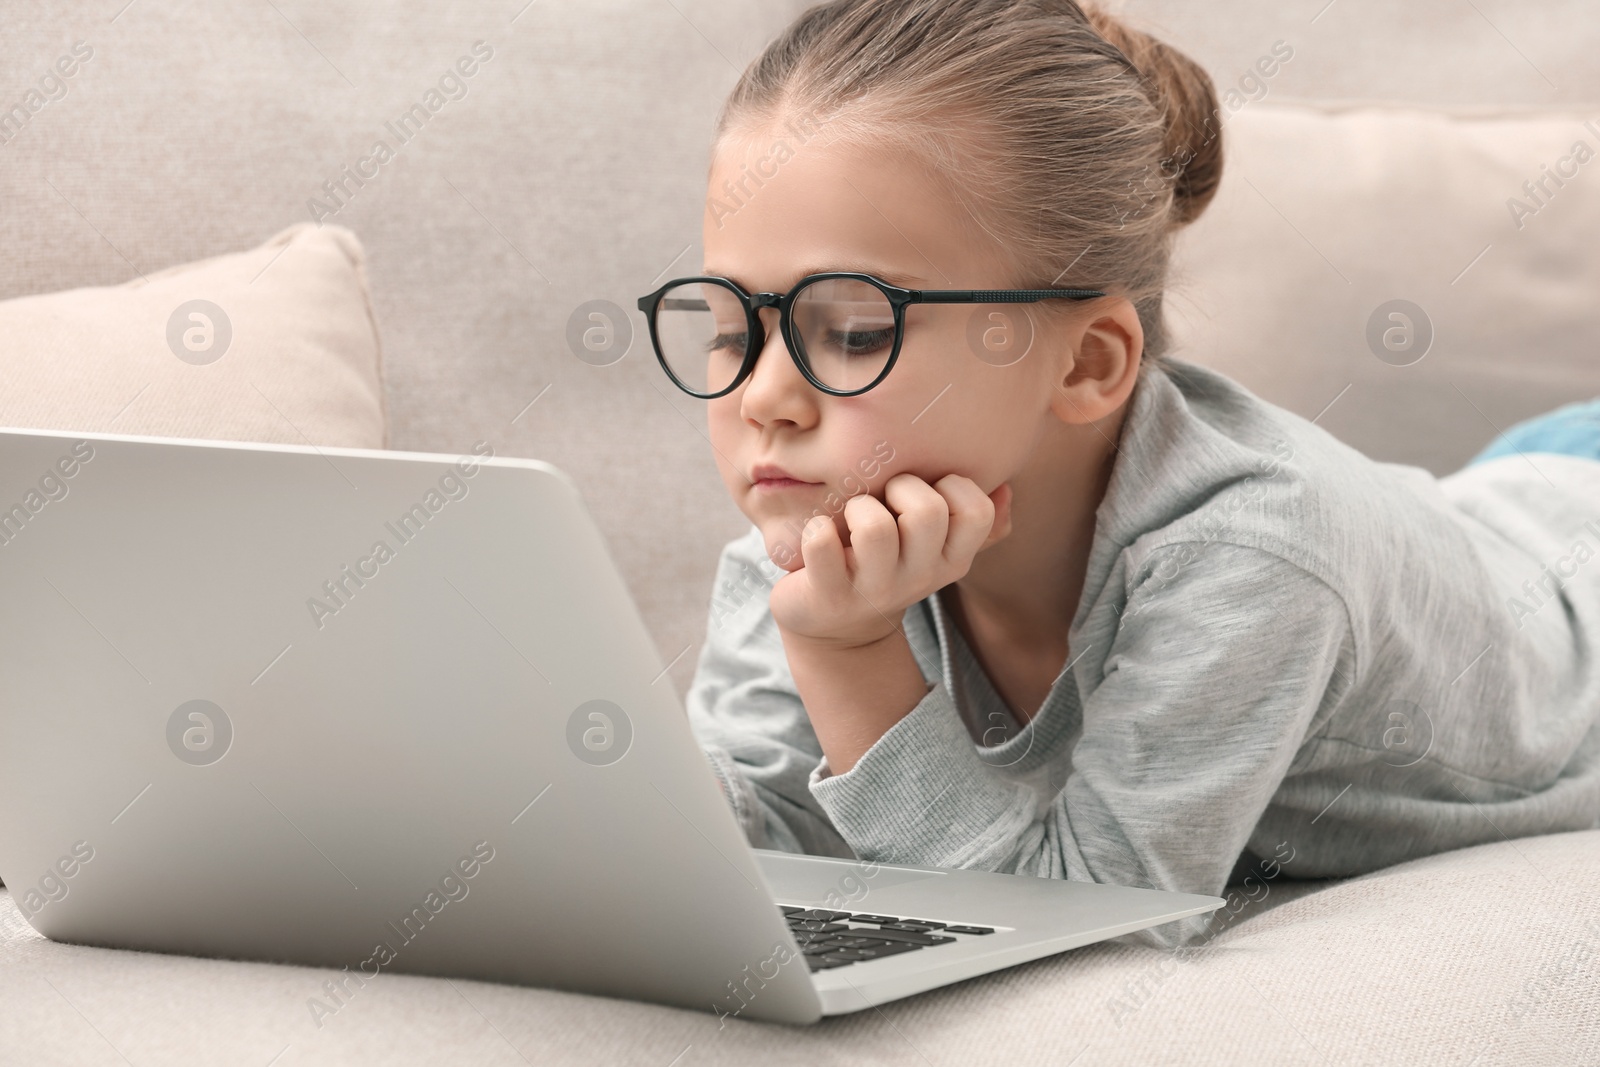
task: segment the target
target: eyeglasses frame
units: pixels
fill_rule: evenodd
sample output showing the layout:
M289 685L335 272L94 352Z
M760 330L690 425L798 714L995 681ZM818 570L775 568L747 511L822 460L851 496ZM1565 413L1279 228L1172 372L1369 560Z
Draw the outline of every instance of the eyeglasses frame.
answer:
M887 377L896 362L904 338L904 310L910 304L948 304L1027 303L1054 298L1081 300L1106 296L1105 291L1081 289L943 290L917 290L896 286L866 273L842 271L813 274L800 279L787 293L760 292L750 295L732 280L714 276L694 276L670 280L656 290L639 298L636 304L645 316L656 356L664 372L682 391L701 399L716 399L736 390L749 376L768 338L758 311L775 306L779 312L779 329L792 360L809 383L823 393L838 397L856 396L869 391ZM831 279L849 279L869 283L881 291L891 304L895 328L894 346L886 363L873 382L854 390L835 390L818 381L798 353L789 312L797 295L814 282ZM740 299L747 316L747 348L742 364L730 385L715 393L705 393L691 389L673 373L664 356L657 332L656 311L666 292L676 287L695 282L710 282L728 288Z

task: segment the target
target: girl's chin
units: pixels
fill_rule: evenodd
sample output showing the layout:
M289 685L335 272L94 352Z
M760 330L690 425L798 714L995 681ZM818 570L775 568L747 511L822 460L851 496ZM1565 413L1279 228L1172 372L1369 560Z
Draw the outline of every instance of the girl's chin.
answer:
M780 523L769 521L760 525L768 557L775 564L787 572L793 572L804 566L797 534Z
M783 563L778 562L778 557L769 556L777 566L786 572L792 573L803 568L804 564L802 556L797 552L791 555L786 556L787 562Z

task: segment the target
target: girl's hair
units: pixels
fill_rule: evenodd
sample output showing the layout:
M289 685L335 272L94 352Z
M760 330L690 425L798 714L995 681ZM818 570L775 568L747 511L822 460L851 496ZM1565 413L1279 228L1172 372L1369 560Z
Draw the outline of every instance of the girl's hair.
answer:
M1096 287L1128 298L1139 312L1147 360L1160 361L1167 343L1161 305L1173 233L1199 215L1216 191L1223 167L1216 91L1209 76L1188 56L1094 7L1067 0L832 0L806 10L744 71L718 118L713 148L727 137L783 127L874 150L908 149L1010 254L1013 287ZM1068 303L1047 301L1032 306L1046 314Z

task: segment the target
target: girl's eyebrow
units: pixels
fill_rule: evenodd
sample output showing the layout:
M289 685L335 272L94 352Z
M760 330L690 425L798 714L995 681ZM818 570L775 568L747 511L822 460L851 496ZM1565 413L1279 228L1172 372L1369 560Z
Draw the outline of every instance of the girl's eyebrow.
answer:
M853 272L870 274L891 284L907 288L923 288L927 283L916 275L893 269L886 269L878 265L846 262L825 265L821 264L802 266L794 276L795 281L808 275L833 272ZM749 291L754 291L745 281L734 275L708 266L702 268L705 275L722 277L734 282Z

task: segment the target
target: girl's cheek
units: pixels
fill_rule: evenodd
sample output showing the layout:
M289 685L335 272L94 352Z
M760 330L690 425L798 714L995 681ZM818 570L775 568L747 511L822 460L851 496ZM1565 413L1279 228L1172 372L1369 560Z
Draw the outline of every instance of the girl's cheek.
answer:
M725 478L729 477L732 472L726 456L736 445L738 432L738 417L737 410L717 401L710 401L707 407L707 434L713 447L714 457Z
M846 447L835 452L835 467L830 473L824 505L831 514L841 511L848 500L856 495L869 494L881 500L886 482L902 469L899 452L890 436L881 432L874 436L856 437Z

